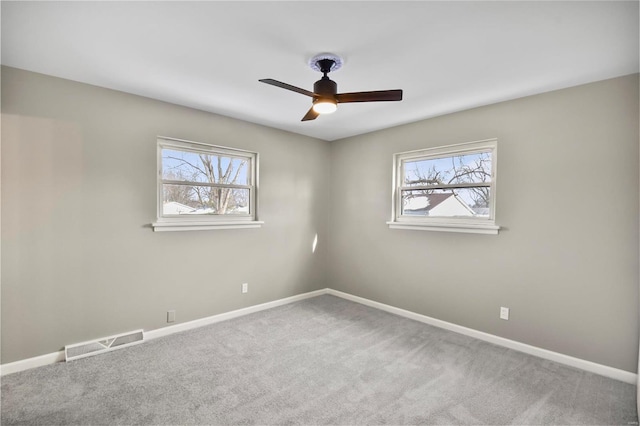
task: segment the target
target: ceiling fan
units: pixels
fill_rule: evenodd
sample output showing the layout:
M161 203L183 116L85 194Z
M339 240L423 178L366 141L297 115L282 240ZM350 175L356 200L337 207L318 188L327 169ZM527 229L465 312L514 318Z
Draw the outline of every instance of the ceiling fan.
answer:
M327 74L340 68L342 64L342 59L336 55L328 54L322 54L314 56L309 62L310 67L315 70L323 73L323 77L314 83L314 88L313 92L294 86L272 79L262 79L258 81L292 91L311 97L313 104L301 121L307 121L316 119L321 114L326 114L334 112L337 108L337 103L368 102L393 101L402 101L403 90L389 90L343 93L337 93L337 84L329 78Z

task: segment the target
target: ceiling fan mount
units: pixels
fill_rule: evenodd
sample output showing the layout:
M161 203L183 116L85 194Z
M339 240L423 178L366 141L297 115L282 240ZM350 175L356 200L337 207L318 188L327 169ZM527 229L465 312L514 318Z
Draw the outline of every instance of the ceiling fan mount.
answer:
M342 67L343 63L342 58L334 54L328 53L322 53L315 56L309 59L308 64L312 70L317 71L324 73L328 73L332 71L336 71Z
M327 76L329 72L338 70L342 65L342 59L336 55L326 53L315 56L309 60L309 65L312 69L323 73L323 77L314 83L314 88L313 92L272 79L262 79L258 81L292 91L311 97L313 99L311 108L302 119L302 121L314 120L321 114L331 113L335 111L338 103L368 102L391 101L398 101L402 100L402 90L390 90L344 93L337 93L337 84Z

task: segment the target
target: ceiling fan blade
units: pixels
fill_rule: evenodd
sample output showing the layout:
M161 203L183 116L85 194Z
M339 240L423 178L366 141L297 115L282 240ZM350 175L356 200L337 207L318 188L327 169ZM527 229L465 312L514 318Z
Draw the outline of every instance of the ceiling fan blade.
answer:
M262 79L258 81L281 88L282 88L302 94L310 97L314 97L314 93L304 89L300 88L272 79Z
M312 107L306 114L302 119L301 121L307 121L316 119L319 115Z
M401 101L403 93L402 90L384 90L382 91L377 91L357 92L336 94L335 98L338 103L361 102L393 101Z

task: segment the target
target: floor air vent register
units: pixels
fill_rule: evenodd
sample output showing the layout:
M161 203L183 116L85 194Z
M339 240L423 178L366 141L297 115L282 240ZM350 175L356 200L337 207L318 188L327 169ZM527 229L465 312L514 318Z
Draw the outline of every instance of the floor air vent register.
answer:
M65 345L65 361L71 361L119 349L137 344L142 343L144 339L144 334L143 330L137 330L129 332L95 340L86 342L69 345Z

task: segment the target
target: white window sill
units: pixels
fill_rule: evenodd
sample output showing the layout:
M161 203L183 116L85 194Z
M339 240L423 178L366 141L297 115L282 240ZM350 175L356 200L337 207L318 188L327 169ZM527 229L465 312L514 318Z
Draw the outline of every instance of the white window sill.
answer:
M404 222L387 222L390 229L420 230L425 231L457 232L460 233L473 233L497 235L500 228L499 226L492 224L485 224L481 223L477 224L461 223L426 223Z
M179 231L213 230L232 229L259 228L265 223L262 221L228 221L210 222L182 221L180 222L155 222L151 224L153 228L154 232Z

